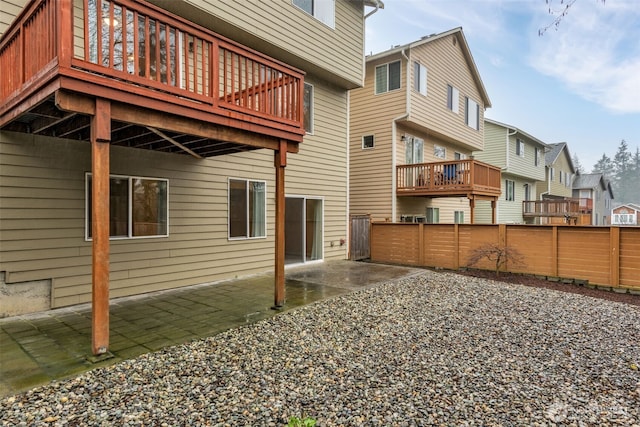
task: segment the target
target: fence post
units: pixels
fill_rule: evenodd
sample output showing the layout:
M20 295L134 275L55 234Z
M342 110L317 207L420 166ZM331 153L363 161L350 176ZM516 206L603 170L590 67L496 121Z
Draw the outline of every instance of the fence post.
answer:
M454 269L457 270L460 268L459 235L459 224L455 223L457 224L452 225L454 226L454 231L453 229L454 234L453 238L454 248L454 255L453 253L454 259L453 261Z
M423 222L418 224L419 242L419 265L424 267L425 263L425 251L424 226Z
M620 266L620 227L610 227L610 284L613 286L619 286Z
M559 243L558 230L558 226L552 226L552 243L551 252L552 262L552 276L557 277L558 275L558 249Z

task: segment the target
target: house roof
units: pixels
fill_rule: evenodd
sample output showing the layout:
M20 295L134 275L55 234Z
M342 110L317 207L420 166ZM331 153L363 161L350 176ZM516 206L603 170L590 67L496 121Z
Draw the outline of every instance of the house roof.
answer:
M474 80L479 89L485 108L491 107L491 102L478 70L463 32L462 27L458 27L438 34L433 34L425 36L418 40L404 45L399 45L385 51L375 54L367 56L366 61L373 61L424 45L451 35L455 35L459 42L461 49L470 69Z
M545 164L548 166L554 164L557 160L563 150L566 150L567 159L571 168L574 173L575 171L575 167L571 158L567 143L565 142L561 142L559 143L555 143L549 144L550 150L545 153Z
M616 209L617 209L621 207L627 207L632 209L636 211L640 211L640 205L639 205L635 203L626 203L624 204L618 205L613 208Z
M576 189L595 189L596 187L600 187L604 189L604 178L602 173L596 173L592 174L587 174L577 175L574 180L572 188Z
M485 122L488 122L493 124L499 126L506 128L506 129L515 131L520 134L532 140L537 143L546 148L550 147L550 146L537 138L518 128L514 126L493 120L485 118Z
M603 173L595 173L591 174L582 174L576 175L571 188L579 190L582 189L595 189L599 187L603 190L609 192L612 200L614 197L611 185L608 179L604 175Z

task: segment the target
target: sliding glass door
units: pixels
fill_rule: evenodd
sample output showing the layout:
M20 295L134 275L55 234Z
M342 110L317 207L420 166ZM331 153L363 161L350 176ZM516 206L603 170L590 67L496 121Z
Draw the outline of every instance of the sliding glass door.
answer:
M299 196L286 197L285 216L285 264L303 263L311 261L323 259L323 201L322 199Z

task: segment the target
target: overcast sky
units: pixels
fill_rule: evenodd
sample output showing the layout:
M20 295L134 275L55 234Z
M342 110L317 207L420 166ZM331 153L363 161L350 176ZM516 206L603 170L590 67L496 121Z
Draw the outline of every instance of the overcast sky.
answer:
M567 142L572 154L576 153L588 173L604 152L612 159L622 139L626 140L632 153L640 146L640 0L577 0L557 28L552 26L541 37L537 33L555 20L547 9L561 10L560 0L551 0L548 6L544 0L384 0L385 7L366 20L366 54L377 53L388 49L392 46L416 41L423 36L462 27L492 104L485 117L517 127L547 143Z

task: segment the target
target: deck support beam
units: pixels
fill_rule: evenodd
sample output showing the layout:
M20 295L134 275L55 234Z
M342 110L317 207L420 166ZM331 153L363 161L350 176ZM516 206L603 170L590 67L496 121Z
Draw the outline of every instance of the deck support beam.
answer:
M109 181L110 165L109 161L111 132L111 121L110 102L103 99L95 99L95 114L91 119L91 133L92 195L91 214L92 245L92 355L100 355L108 352L109 342L109 232Z
M279 149L274 152L276 173L276 199L275 250L275 279L274 302L274 308L280 308L284 306L286 297L285 292L285 274L284 270L285 258L285 171L288 145L286 140L280 140Z

